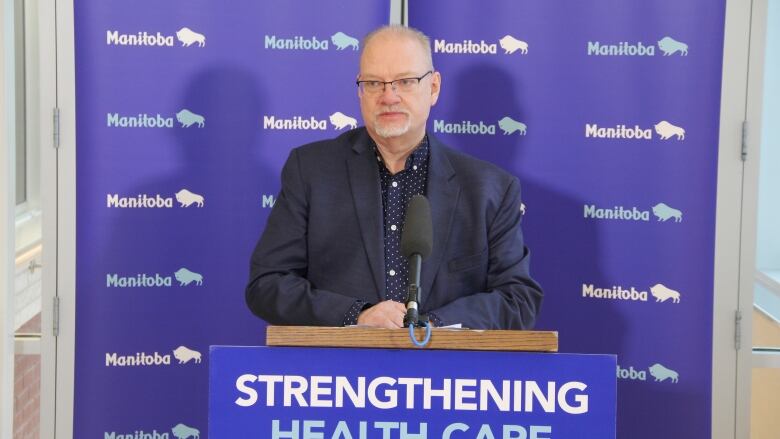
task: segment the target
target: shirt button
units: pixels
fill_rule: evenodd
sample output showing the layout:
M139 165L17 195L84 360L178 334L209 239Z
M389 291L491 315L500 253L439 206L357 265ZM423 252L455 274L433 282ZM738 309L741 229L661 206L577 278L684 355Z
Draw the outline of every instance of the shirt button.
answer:
M393 231L397 230L397 226L395 225L391 225L391 227L390 227L392 231Z
M394 270L390 270L389 273L390 276L395 276L396 272Z
M393 183L392 181L392 186L395 187L399 186L398 185L398 183L394 181Z
M415 170L419 169L418 168L417 165L413 165L412 169Z

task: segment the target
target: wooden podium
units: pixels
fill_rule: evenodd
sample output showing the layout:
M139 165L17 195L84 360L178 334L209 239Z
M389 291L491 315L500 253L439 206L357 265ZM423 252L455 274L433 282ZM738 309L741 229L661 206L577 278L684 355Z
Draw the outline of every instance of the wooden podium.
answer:
M266 346L309 347L373 348L394 349L417 349L409 338L409 329L388 329L364 327L267 326ZM546 352L558 352L558 333L554 331L474 330L439 328L433 328L430 343L424 349ZM419 328L415 330L417 339L421 341L424 337L424 329Z

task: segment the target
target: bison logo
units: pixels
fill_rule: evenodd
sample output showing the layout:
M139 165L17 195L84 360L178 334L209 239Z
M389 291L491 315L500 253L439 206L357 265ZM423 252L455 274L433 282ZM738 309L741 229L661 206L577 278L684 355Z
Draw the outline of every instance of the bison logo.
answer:
M685 136L685 131L682 127L678 127L672 124L667 121L662 121L655 125L654 126L655 130L662 140L666 140L676 135L678 140L684 140Z
M340 112L335 112L329 116L330 123L333 125L335 129L340 130L348 126L353 129L357 127L357 120L344 114Z
M528 43L517 39L509 35L506 35L499 40L499 44L506 54L511 54L519 50L521 54L527 54L528 50Z
M173 427L172 432L175 438L180 439L199 439L199 430L180 423Z
M671 218L674 218L675 222L682 222L682 211L673 208L669 206L664 203L659 203L652 207L653 214L659 219L657 220L665 222Z
M687 56L688 52L688 45L684 43L677 41L670 37L666 36L657 42L659 48L663 53L664 56L668 56L672 55L679 51L681 56Z
M660 364L656 363L649 368L649 372L654 378L656 382L660 381L664 381L670 379L672 383L677 383L679 376L678 372L667 368Z
M188 47L195 43L198 43L198 47L204 47L206 39L204 35L197 33L186 27L184 27L176 32L176 38L181 42L184 47Z
M195 124L200 128L205 127L205 119L203 116L196 114L192 112L187 109L183 109L176 114L177 121L181 123L183 128L187 128Z
M337 50L342 50L348 47L352 47L354 51L359 49L359 41L355 38L345 34L342 32L338 32L331 36L332 43L336 46Z
M504 135L508 135L518 131L520 135L525 135L527 127L523 122L516 121L509 117L505 117L498 121L498 124L502 131Z
M651 287L650 289L652 296L656 298L656 302L664 302L671 299L673 303L680 303L680 293L665 286L659 283Z
M182 189L174 195L176 199L180 204L180 207L188 207L193 204L196 204L197 207L203 207L204 203L204 196L193 193L186 189Z
M194 359L194 363L201 363L201 353L197 351L192 350L184 346L178 346L173 352L174 357L177 359L179 364L185 364Z
M174 275L176 279L180 284L180 286L187 286L194 282L197 285L202 285L203 280L203 276L201 274L193 272L185 268L181 268L175 272Z

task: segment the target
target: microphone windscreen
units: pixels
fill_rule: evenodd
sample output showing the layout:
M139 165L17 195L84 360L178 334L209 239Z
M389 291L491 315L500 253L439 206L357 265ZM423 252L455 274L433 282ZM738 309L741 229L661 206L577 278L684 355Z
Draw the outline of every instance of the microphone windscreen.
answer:
M400 245L402 254L405 258L409 258L413 254L419 254L424 259L432 252L432 223L430 207L428 200L422 195L415 195L411 199L407 208L405 222L403 228Z

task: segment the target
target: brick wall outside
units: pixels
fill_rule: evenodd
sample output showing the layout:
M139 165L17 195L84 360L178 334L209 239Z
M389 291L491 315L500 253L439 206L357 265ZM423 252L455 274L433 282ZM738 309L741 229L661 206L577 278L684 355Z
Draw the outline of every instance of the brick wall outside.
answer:
M13 430L13 439L39 439L40 409L40 355L15 355L14 384L14 407ZM40 332L40 313L23 325L17 332Z

